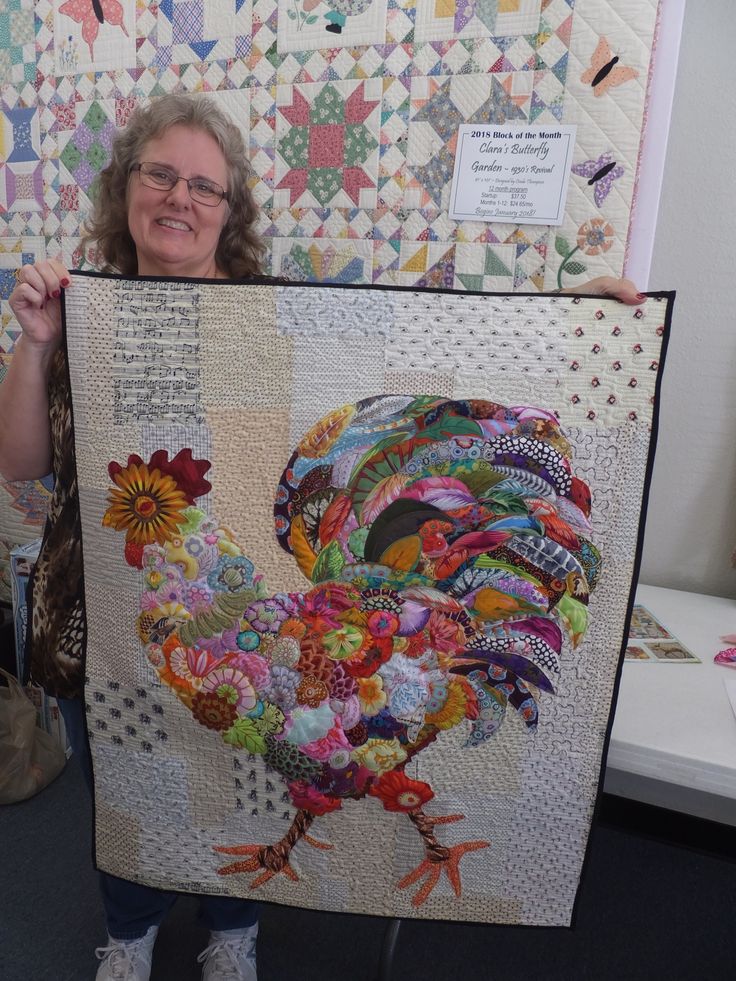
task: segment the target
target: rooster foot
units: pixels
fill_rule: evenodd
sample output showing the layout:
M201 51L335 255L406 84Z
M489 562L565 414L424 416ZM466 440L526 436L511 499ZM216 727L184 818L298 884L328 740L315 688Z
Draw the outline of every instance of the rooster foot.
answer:
M423 904L434 890L444 871L457 897L461 897L461 881L459 864L463 856L467 853L489 847L489 841L471 841L447 847L440 844L434 834L434 828L438 825L453 823L463 819L463 815L459 814L431 817L419 808L407 814L420 833L424 843L426 856L419 866L399 881L398 888L405 889L426 878L411 901L415 909Z
M248 859L230 863L217 870L217 874L221 876L265 870L251 882L250 888L254 889L262 885L279 873L283 873L292 881L298 881L298 877L288 860L288 855L284 855L274 846L250 845L240 846L215 846L214 851L223 854L252 856Z
M276 845L259 845L215 846L214 851L220 854L243 856L250 856L246 859L230 863L219 869L217 874L221 876L265 870L251 882L250 888L254 889L264 884L280 872L293 882L299 881L298 876L289 862L289 857L292 849L299 840L303 840L312 847L323 850L330 850L333 846L316 840L306 832L314 816L300 809L287 833Z
M413 907L418 908L423 904L433 891L440 879L444 870L458 899L461 895L461 882L459 864L463 856L467 853L488 847L490 842L482 841L472 841L441 849L447 854L442 857L428 856L421 862L419 866L399 881L398 888L405 889L415 884L426 876L425 880L411 901Z

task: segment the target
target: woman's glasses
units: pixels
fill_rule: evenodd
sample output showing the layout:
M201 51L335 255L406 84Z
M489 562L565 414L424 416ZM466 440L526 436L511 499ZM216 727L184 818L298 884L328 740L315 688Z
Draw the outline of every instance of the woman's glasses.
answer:
M192 200L203 205L215 207L227 198L227 192L218 184L206 178L198 177L187 179L179 176L161 165L147 162L143 162L132 165L131 171L137 171L142 184L155 189L169 191L182 179L186 183Z

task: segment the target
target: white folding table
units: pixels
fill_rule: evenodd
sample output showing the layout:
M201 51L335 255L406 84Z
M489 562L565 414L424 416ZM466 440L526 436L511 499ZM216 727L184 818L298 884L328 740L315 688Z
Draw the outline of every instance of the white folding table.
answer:
M736 717L723 680L728 679L736 683L736 669L713 664L713 656L727 645L718 640L722 634L736 633L736 600L639 584L636 601L647 608L671 634L694 653L703 663L625 661L606 766L604 790L609 793L700 817L736 826Z

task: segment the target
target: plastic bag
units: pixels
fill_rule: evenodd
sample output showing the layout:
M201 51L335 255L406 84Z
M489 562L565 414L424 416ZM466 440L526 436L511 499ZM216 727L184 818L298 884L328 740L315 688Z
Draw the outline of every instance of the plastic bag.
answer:
M15 677L0 668L0 674L8 681L8 687L0 687L0 804L14 803L31 797L50 783L60 774L66 763L65 753L60 745L53 737L36 726L36 709Z

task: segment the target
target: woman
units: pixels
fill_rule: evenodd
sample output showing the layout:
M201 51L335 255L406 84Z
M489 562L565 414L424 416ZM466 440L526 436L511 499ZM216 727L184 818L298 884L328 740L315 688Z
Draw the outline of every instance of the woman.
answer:
M176 276L229 279L259 274L263 249L253 227L258 211L247 185L250 170L240 132L210 100L171 94L155 101L149 108L136 110L114 141L111 164L103 171L85 243L93 246L100 268L129 275ZM71 434L70 406L61 341L60 294L72 283L67 271L56 259L23 268L9 302L23 331L0 391L0 471L9 479L33 479L54 471L56 487L34 580L29 628L29 648L32 676L58 698L72 745L91 785L91 768L84 724L82 653L84 646L79 512ZM101 961L96 981L145 981L150 977L151 955L159 924L177 895L100 873L100 881L110 940L96 952ZM210 930L210 942L201 955L204 981L223 979L256 980L257 905L251 901L215 896L201 896L201 917Z
M236 278L260 273L262 248L252 228L258 211L247 187L249 168L240 134L215 105L205 99L172 95L159 98L150 108L137 110L114 141L111 164L102 173L86 243L93 246L102 270L134 275ZM85 763L91 783L82 702L84 623L81 589L80 525L70 425L70 395L66 387L64 357L59 349L61 332L59 295L72 284L67 270L56 260L22 268L10 304L24 332L0 391L0 471L9 479L38 478L53 470L58 480L34 580L29 641L32 676L59 699L76 756ZM101 873L101 885L110 935L108 945L97 951L102 960L96 979L148 980L153 946L159 922L176 898L175 894L145 887ZM256 904L242 900L202 896L202 916L213 933L201 956L205 981L226 977L255 980ZM579 289L614 296L629 304L643 299L631 282L603 277Z

